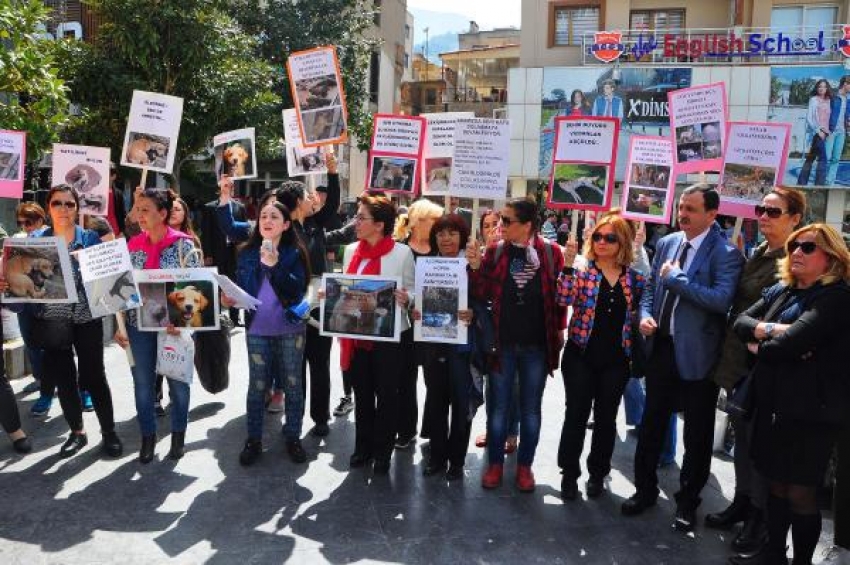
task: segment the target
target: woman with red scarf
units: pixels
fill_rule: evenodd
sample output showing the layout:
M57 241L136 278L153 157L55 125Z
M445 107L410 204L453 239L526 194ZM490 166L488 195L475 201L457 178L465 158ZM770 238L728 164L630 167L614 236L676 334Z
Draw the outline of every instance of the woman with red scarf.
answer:
M400 343L341 339L341 368L350 372L355 395L355 415L356 437L355 451L350 460L350 467L361 467L374 460L374 474L386 474L389 470L398 417L398 400L399 368L404 365L404 346ZM414 259L410 248L393 240L391 236L396 218L396 207L388 197L364 195L359 198L358 212L354 219L358 241L346 247L343 264L344 272L348 274L398 276L402 281L402 288L395 293L399 306L409 308L412 300L406 289L413 289L415 273ZM411 331L407 313L402 314L402 332Z

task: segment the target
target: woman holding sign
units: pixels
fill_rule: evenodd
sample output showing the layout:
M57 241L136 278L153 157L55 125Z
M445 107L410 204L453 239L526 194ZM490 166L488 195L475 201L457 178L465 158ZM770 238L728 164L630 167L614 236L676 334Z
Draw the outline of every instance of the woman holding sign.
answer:
M202 268L194 248L191 236L173 229L167 224L174 201L173 192L146 188L137 194L134 206L135 217L143 231L127 243L134 269L181 269L181 257L185 259L185 268ZM156 441L155 385L158 350L157 332L142 332L137 329L137 312L132 310L128 312L127 336L118 331L114 339L124 348L130 345L135 363L132 368L137 416L142 436L139 461L145 465L153 460ZM167 457L180 460L184 453L185 431L187 427L190 396L190 385L180 380L169 378L169 392L171 403L171 448ZM166 331L172 335L180 335L180 331L170 324Z
M578 271L573 268L578 246L574 238L568 240L564 253L564 269L558 280L558 302L563 306L573 306L573 311L562 361L562 371L566 393L566 411L558 453L558 463L562 470L561 496L566 500L574 500L578 495L577 480L581 473L580 459L591 409L594 415L591 449L587 462L589 477L586 487L587 497L594 498L604 493L604 480L610 471L616 433L616 417L625 386L630 375L633 330L636 326L639 305L646 278L630 266L635 258L632 243L636 232L617 210L602 216L585 241L584 255L588 260L587 267Z
M469 283L475 298L492 301L496 353L491 361L490 384L493 388L491 417L488 422L488 450L489 464L482 480L483 488L497 488L502 482L508 411L513 394L514 379L518 372L521 422L516 481L517 486L523 493L535 490L535 480L531 469L539 437L541 422L541 403L547 375L557 369L562 342L561 333L565 326L565 311L556 301L556 277L563 267L563 253L538 234L539 221L536 203L528 198L515 198L506 203L501 214L503 242L487 249L483 261L476 241L467 244L466 255L471 270Z

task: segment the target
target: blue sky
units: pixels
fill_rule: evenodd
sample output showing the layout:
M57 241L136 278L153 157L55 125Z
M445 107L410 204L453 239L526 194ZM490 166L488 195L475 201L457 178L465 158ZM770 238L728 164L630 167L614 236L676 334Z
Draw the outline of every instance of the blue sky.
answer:
M407 7L442 12L457 13L477 22L482 30L511 26L520 27L521 0L464 0L460 2L456 0L407 0Z

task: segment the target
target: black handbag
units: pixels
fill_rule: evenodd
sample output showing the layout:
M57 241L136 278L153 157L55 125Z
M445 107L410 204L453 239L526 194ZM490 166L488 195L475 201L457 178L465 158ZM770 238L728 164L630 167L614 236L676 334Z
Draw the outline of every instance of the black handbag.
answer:
M233 327L232 321L226 316L222 315L220 319L220 329L216 331L200 331L195 333L195 352L194 363L200 382L205 390L214 394L227 389L229 385L229 366L231 354L230 333Z
M727 397L725 411L731 416L743 419L749 419L752 415L755 402L754 390L752 388L752 371L737 383Z
M35 349L48 350L66 350L71 348L73 344L74 330L74 324L72 320L58 319L46 319L33 317L30 330L27 336L27 345Z

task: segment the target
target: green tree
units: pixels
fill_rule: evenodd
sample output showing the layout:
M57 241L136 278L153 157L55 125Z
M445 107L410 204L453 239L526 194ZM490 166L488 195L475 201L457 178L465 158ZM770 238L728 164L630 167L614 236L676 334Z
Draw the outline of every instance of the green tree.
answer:
M39 25L45 23L49 12L40 0L0 0L0 128L27 131L27 158L30 163L37 161L58 137L60 131L69 121L69 105L66 86L59 77L54 54L55 42L40 38Z
M367 106L368 96L368 72L371 53L380 43L369 34L374 22L375 12L371 2L362 0L313 0L309 1L275 0L260 2L253 0L233 0L228 3L230 12L242 25L247 32L261 38L257 55L273 64L279 71L274 89L282 95L281 109L293 107L290 85L286 73L285 62L290 53L325 45L336 45L345 89L349 120L349 130L356 135L361 149L367 150L372 131L371 114Z
M104 21L93 44L64 42L62 73L72 90L71 99L81 105L83 114L79 126L67 134L74 142L110 146L116 158L120 153L133 90L146 90L184 98L183 116L173 177L178 185L182 167L210 147L213 135L232 129L255 126L267 152L282 137L282 117L276 112L281 100L273 91L275 71L271 65L252 55L259 47L258 39L243 32L238 23L222 9L224 3L217 0L85 0Z

